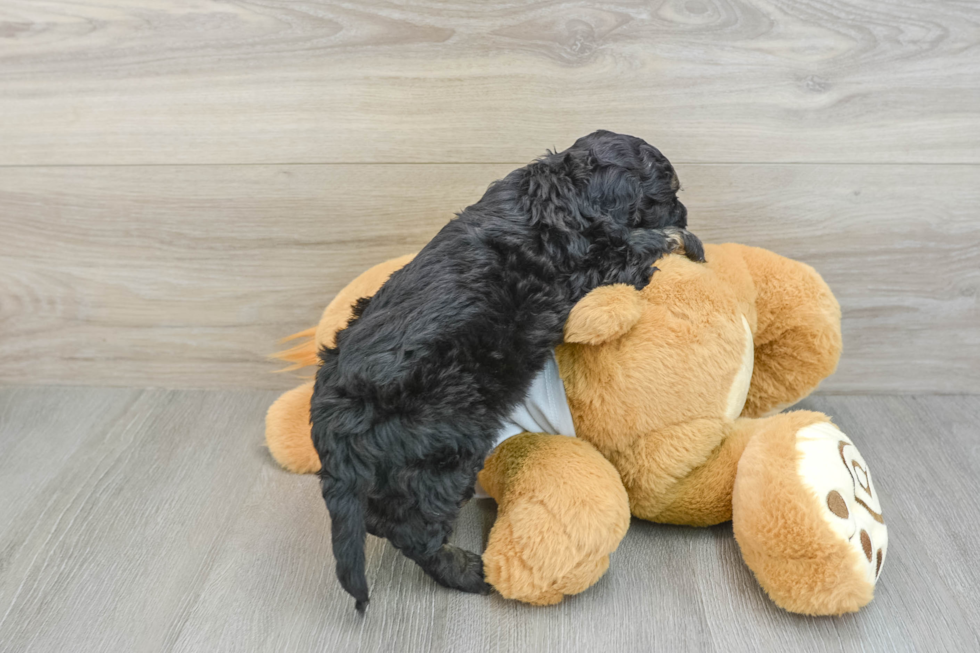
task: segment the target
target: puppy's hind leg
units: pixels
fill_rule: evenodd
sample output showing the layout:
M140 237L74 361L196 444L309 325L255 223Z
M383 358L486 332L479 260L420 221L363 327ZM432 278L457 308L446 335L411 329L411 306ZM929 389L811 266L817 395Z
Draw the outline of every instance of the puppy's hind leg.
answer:
M491 587L484 579L483 563L481 556L450 544L444 544L432 554L419 553L404 549L403 553L418 564L428 575L441 585L445 587L471 593L488 594L492 591Z

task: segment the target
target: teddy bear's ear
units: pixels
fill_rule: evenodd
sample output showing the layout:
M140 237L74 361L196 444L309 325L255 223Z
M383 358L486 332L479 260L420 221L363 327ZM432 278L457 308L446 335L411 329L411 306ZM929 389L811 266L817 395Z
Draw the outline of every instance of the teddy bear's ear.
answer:
M639 292L631 286L623 284L615 284L594 289L577 303L571 310L564 329L564 342L597 345L617 338L628 332L640 319L642 312L642 300Z

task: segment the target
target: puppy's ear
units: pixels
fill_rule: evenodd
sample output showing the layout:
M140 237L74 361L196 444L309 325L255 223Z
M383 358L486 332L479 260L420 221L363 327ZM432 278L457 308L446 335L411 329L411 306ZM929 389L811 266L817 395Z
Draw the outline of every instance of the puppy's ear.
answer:
M639 292L631 286L624 284L614 284L593 289L572 308L564 329L564 342L596 345L616 339L630 331L636 324L642 315L643 302Z
M539 225L563 231L570 229L578 230L586 227L590 221L581 215L580 188L588 182L595 164L592 154L586 151L571 151L557 154L552 153L516 172L520 175L520 203L522 210L526 212L532 225Z

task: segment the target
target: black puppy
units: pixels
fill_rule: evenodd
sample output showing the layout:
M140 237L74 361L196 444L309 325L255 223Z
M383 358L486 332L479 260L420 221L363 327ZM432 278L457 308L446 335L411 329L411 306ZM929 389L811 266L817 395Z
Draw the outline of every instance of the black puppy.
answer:
M492 184L480 201L461 212L371 298L358 301L352 321L336 337L336 348L322 350L311 406L313 440L321 460L322 493L330 513L337 577L362 612L368 601L364 551L366 532L386 538L441 585L470 592L488 592L480 556L447 544L460 507L473 495L475 481L503 418L520 401L562 336L564 323L573 305L596 286L620 282L643 288L655 270L651 265L666 253L682 248L690 259L704 260L700 241L686 231L686 208L677 200L678 179L669 161L655 148L635 137L600 131L580 139L566 151L550 154Z

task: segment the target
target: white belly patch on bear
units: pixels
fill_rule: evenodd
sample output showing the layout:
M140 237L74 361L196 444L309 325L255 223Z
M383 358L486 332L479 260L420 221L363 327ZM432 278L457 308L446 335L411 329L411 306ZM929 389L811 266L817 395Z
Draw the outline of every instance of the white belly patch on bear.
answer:
M745 339L743 345L742 359L740 367L734 378L728 394L725 413L728 419L734 420L742 413L748 393L754 368L754 343L752 333L746 318L743 314L741 318L744 329Z
M542 433L575 437L574 424L568 403L563 382L560 376L556 357L553 351L544 368L535 378L524 400L514 408L499 430L494 445L494 449L505 440L523 432ZM477 481L475 498L490 498Z

